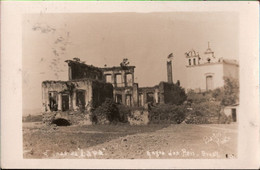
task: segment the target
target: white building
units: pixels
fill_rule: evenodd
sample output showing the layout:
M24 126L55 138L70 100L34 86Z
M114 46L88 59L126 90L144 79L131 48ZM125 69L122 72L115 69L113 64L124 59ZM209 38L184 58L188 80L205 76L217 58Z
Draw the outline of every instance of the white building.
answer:
M239 79L239 65L236 60L228 60L221 58L217 58L214 54L214 53L208 45L208 49L205 51L203 56L200 56L199 53L192 50L186 53L186 80L187 82L184 88L188 91L189 90L194 90L197 92L203 91L212 90L219 87L223 87L224 85L224 77L231 77L237 79Z

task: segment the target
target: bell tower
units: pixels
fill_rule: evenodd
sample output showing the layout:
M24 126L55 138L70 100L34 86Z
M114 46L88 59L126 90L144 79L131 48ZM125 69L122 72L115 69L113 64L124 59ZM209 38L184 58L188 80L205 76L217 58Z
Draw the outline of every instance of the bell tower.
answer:
M208 47L206 51L204 53L206 62L209 63L215 60L214 52L211 50L210 46L210 42L208 42Z
M199 53L194 50L192 50L190 51L185 53L187 61L186 67L187 66L194 66L202 64L200 62L201 59Z

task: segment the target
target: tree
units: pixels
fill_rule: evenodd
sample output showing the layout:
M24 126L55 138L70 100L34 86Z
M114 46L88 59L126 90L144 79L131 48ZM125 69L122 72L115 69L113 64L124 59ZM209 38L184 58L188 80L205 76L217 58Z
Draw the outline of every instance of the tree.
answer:
M221 103L222 105L226 106L234 104L238 102L239 98L239 84L237 79L230 78L226 78L226 76L224 79L225 83L224 87L223 92Z
M183 103L187 98L187 96L184 89L180 86L177 84L171 84L165 83L164 88L164 99L165 103L170 104L179 105L183 104Z

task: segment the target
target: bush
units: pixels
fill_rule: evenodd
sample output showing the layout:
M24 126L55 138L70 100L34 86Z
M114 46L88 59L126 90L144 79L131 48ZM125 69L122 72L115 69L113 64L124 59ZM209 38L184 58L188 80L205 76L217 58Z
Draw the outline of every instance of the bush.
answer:
M152 106L149 112L149 119L150 123L171 123L178 124L182 122L185 118L185 113L187 110L185 106L183 105L178 105L180 106L168 104L159 104L161 105L153 106Z
M213 91L201 92L197 93L192 90L190 90L187 94L188 98L187 96L187 101L191 102L192 103L200 103L210 101L213 97L212 95Z
M160 86L164 85L164 100L166 104L173 105L179 105L183 104L183 103L187 98L187 96L184 89L177 84L171 84L163 82L162 82L158 85Z
M93 111L92 116L92 122L100 124L104 124L110 122L118 122L120 117L119 111L115 102L111 99L107 98L104 103Z
M121 104L118 104L117 106L119 113L119 121L125 123L128 121L128 116L131 115L131 108Z
M190 124L203 124L214 123L218 123L219 118L220 114L221 108L220 102L204 102L200 103L192 104L190 109L189 110L186 114L186 116L185 123Z
M200 103L210 101L220 101L222 106L226 106L234 104L238 102L239 98L239 84L238 80L232 78L228 78L224 77L224 81L225 81L224 87L218 88L217 89L204 92L201 92L197 93L192 90L187 93L188 96L186 100L192 103Z
M128 116L128 121L130 124L131 125L147 125L149 122L149 113L148 111L143 109L144 110L137 109L130 112L132 113Z
M223 96L221 102L222 105L225 106L231 105L237 103L239 99L239 83L237 79L225 78L224 79L225 83L223 92Z

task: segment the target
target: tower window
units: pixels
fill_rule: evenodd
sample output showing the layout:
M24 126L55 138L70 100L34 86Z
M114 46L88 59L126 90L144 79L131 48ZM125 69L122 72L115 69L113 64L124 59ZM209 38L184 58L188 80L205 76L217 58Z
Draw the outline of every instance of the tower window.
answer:
M189 65L191 65L191 59L189 59Z
M193 61L193 65L196 65L196 59L194 57Z

